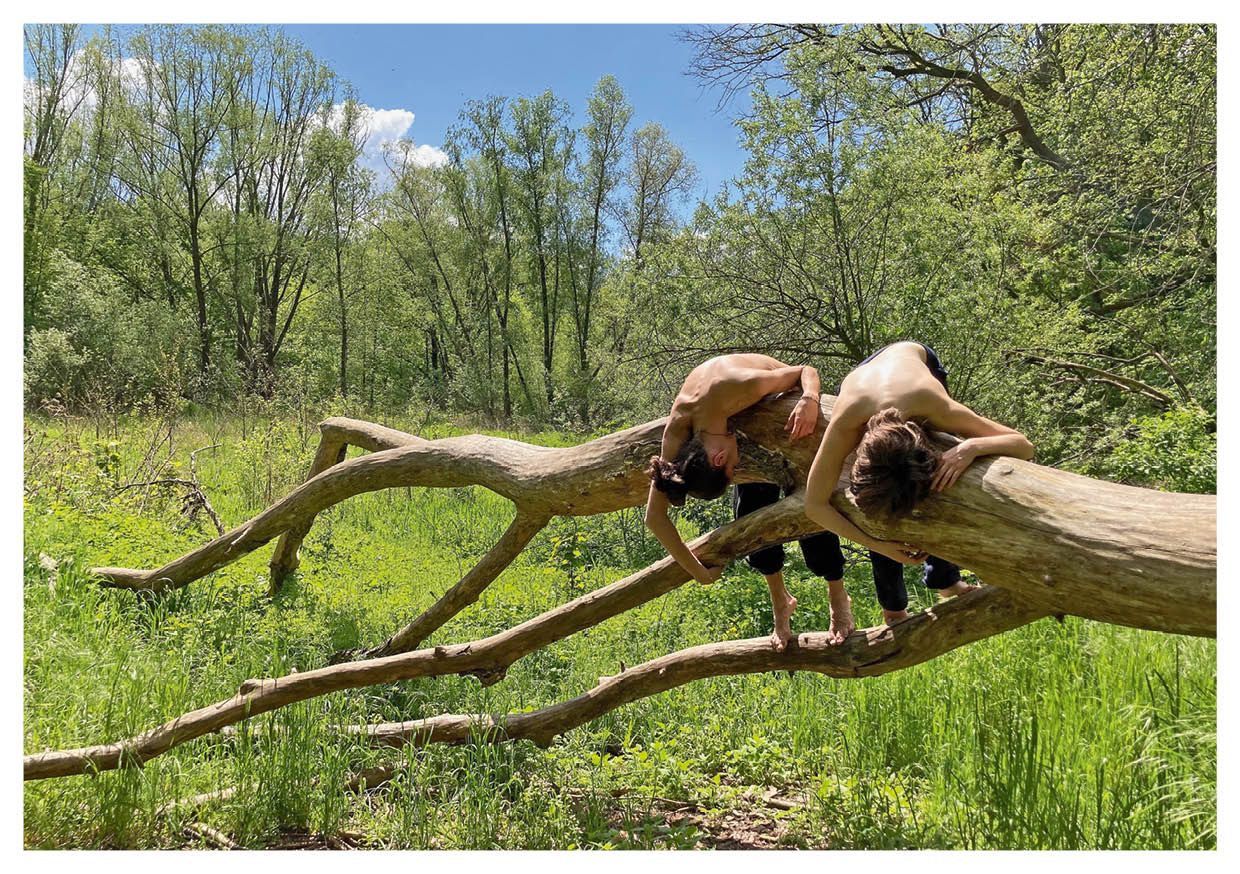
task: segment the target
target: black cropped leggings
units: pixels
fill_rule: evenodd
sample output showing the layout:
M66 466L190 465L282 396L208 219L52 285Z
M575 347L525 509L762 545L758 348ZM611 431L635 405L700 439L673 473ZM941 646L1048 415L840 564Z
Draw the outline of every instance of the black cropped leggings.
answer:
M844 560L838 536L829 530L799 540L806 564L811 572L828 580L842 579ZM884 610L897 611L907 609L908 595L903 576L903 564L871 550L870 555L877 598ZM767 483L746 483L735 485L733 500L734 517L739 517L780 500L780 486ZM949 587L960 580L960 568L940 557L928 556L925 562L923 580L926 587L937 590ZM746 559L750 566L764 575L771 575L782 569L785 558L784 546L776 545L749 554ZM927 354L927 366L947 390L946 372L933 350L924 344ZM866 362L879 353L875 352Z

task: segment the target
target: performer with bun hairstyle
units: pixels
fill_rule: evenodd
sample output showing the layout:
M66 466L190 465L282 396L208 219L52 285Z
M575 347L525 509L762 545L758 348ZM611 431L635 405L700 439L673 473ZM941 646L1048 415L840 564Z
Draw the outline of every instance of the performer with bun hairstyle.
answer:
M696 367L686 379L674 403L663 436L660 455L651 457L647 472L652 481L644 521L664 547L692 577L705 585L719 580L723 567L705 567L685 544L667 514L668 505L683 506L687 495L707 501L721 496L731 482L738 456L736 437L727 428L728 418L752 405L766 395L800 388L802 395L785 427L792 441L812 434L818 422L820 385L817 371L811 366L790 366L762 354L734 354L715 357ZM783 547L778 545L751 555L748 561L765 575L771 594L775 624L772 645L781 651L791 636L790 617L798 602L785 589L782 575ZM779 499L779 487L762 483L737 485L734 506L738 516ZM842 582L843 558L839 558L837 573L832 558L817 561L820 553L811 542L825 536L821 535L800 541L810 569L831 564L833 600L836 587L846 603ZM838 538L827 534L838 553Z

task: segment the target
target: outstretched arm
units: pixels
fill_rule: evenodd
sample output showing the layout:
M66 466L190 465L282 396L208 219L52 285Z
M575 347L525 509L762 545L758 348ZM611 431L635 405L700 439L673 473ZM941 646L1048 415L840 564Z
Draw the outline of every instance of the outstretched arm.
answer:
M723 568L706 568L696 557L684 542L675 526L668 517L667 510L669 503L667 496L656 488L652 482L649 492L645 516L645 524L669 553L691 577L704 584L714 583L721 576ZM672 459L689 435L689 419L672 417L665 427L660 453L663 459Z
M942 409L931 416L931 421L936 427L965 438L962 442L943 453L932 484L933 490L942 491L950 488L976 458L988 455L1000 455L1029 460L1035 455L1032 443L1020 432L979 415L966 406L950 398L946 398Z
M785 429L792 441L812 434L817 425L820 408L820 379L816 369L809 365L791 366L763 356L772 366L768 369L757 367L740 371L738 375L739 379L754 386L756 390L752 396L755 400L765 395L800 389L802 397L789 417Z
M652 484L648 498L645 519L645 523L659 541L682 568L693 578L704 584L709 584L718 580L722 573L723 567L708 568L702 564L684 542L675 526L667 515L668 498Z
M838 402L807 478L805 501L805 512L810 519L830 531L902 563L915 564L925 559L925 554L913 547L896 541L881 540L868 535L836 510L829 502L840 475L844 460L859 442L865 427L865 420L854 422L847 411Z

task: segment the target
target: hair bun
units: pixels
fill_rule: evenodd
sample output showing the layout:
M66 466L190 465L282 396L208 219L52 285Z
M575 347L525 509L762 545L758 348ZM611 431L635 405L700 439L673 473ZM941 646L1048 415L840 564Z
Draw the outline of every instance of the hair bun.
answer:
M666 495L670 503L676 506L683 506L687 490L683 473L676 464L665 459L658 455L651 455L646 472L650 478L655 488Z

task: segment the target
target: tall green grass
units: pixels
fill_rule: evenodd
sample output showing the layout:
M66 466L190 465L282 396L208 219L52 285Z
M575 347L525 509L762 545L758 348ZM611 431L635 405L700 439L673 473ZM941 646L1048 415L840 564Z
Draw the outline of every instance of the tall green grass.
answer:
M1212 848L1216 841L1215 643L1080 621L1044 620L889 676L847 682L803 673L712 678L625 706L541 749L527 742L371 750L330 730L336 724L419 718L445 712L502 712L537 708L578 694L618 668L697 643L770 633L770 608L762 578L738 562L715 587L690 586L519 660L503 683L483 689L473 678L447 677L378 686L314 699L243 723L233 738L201 738L133 770L36 782L25 786L25 839L28 847L175 847L196 845L181 830L187 820L206 822L248 847L278 846L287 831L360 834L369 846L401 848L693 847L724 815L776 822L782 845L839 848ZM31 420L28 448L24 558L25 752L88 745L135 734L184 711L230 696L245 679L318 667L337 649L377 643L433 602L502 532L513 514L507 501L479 489L405 489L360 496L321 514L303 548L300 572L277 598L267 598L265 548L161 600L96 587L85 569L97 564L152 568L215 535L206 518L188 521L167 489L115 491L168 452L155 423L135 420L97 438L92 427ZM438 632L430 642L463 641L500 630L647 563L662 553L632 510L602 518L555 519L473 607ZM227 526L238 524L302 480L315 448L315 430L296 420L236 421L198 419L174 426L170 471L187 472L189 451L219 441L221 448L198 454L198 477ZM788 585L800 600L795 630L826 628L826 585L808 574L794 549L789 549ZM350 771L395 759L404 763L391 783L356 794L340 791ZM880 621L864 562L846 577L860 625ZM237 794L197 811L157 813L169 801L235 786ZM680 520L688 533L726 518L727 507L700 506ZM762 802L770 787L800 803L794 811L775 810ZM670 821L668 800L691 802L695 820ZM558 445L576 441L571 434L523 436ZM423 428L428 437L459 432L442 423Z

